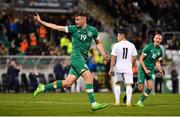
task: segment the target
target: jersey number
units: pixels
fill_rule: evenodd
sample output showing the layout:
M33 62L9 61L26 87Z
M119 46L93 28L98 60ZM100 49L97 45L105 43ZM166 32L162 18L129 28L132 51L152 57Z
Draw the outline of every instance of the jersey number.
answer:
M85 35L81 34L80 40L81 40L85 41L87 37L87 35Z
M127 59L128 49L129 48L123 48L123 59Z

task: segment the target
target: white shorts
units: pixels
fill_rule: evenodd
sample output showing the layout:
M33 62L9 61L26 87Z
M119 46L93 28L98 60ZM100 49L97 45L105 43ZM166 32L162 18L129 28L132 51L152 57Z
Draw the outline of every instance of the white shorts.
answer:
M115 83L122 81L124 81L125 84L133 84L133 73L121 73L115 72Z

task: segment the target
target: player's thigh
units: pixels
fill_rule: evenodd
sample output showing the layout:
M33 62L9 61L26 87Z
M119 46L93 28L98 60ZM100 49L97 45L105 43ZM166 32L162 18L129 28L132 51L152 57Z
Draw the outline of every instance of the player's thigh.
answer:
M138 73L138 84L144 84L146 77L146 75L144 71L143 70L139 70Z
M123 74L121 73L115 72L115 84L121 84L119 83L123 81Z
M77 80L80 76L80 74L72 67L71 66L68 77L70 75L74 75L76 78Z
M133 84L133 73L128 72L130 73L125 73L123 74L124 78L124 83L127 84Z
M150 81L154 81L153 74L154 76L153 72L150 73L145 75L147 81L152 80Z
M72 67L75 71L76 72L80 75L85 71L89 69L85 60L84 59L76 58L72 58L70 62Z

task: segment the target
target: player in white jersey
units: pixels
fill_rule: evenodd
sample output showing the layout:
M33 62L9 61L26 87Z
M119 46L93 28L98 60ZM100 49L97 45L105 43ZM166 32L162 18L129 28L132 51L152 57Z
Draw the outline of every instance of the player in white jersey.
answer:
M117 38L118 42L114 44L114 45L112 49L111 56L112 54L111 61L109 75L111 75L112 77L113 69L114 66L115 80L114 92L115 96L115 106L119 106L120 104L120 96L121 90L120 81L124 81L124 82L126 86L126 91L127 99L126 103L127 107L131 107L132 88L133 80L133 75L132 68L136 63L136 61L137 51L134 45L130 42L126 40L126 32L119 32Z

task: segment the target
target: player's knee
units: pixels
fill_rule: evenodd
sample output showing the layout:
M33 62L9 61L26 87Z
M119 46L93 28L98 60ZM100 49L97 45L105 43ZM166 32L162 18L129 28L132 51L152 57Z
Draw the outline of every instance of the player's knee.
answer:
M144 86L139 86L138 89L140 92L143 92L144 88Z
M151 90L155 87L152 85L148 85L148 89Z

